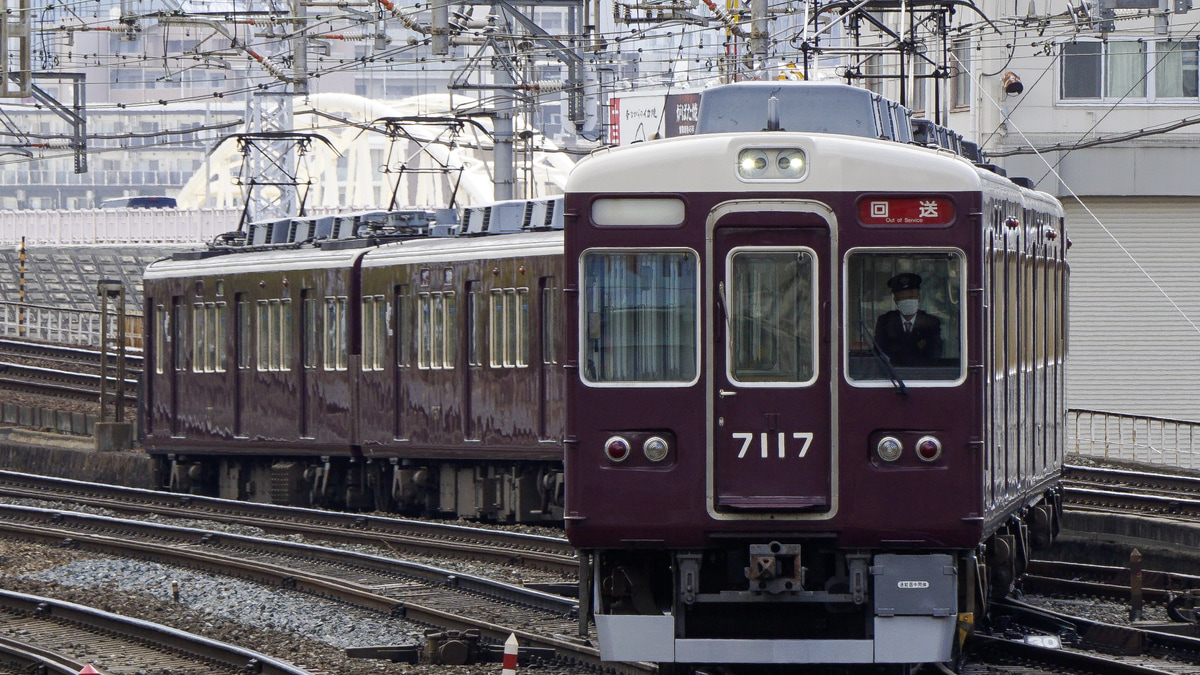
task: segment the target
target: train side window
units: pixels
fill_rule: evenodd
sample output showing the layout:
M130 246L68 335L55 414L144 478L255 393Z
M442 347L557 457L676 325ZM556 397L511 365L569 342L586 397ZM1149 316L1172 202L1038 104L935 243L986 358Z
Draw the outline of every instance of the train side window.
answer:
M225 372L225 313L226 303L193 303L193 351L192 372L199 373Z
M444 369L454 369L457 352L457 317L456 292L444 292L444 313L445 311L443 340L444 348L442 354Z
M433 305L431 293L419 293L418 298L418 329L417 333L418 353L418 369L430 369L432 363Z
M168 333L170 327L168 318L169 316L164 306L160 304L155 307L154 363L155 371L159 375L164 372L165 364L165 356L166 346L169 342Z
M340 296L326 296L325 346L324 355L324 371L339 371L347 369L347 322L346 312L347 298Z
M173 301L174 327L172 334L174 338L174 361L173 366L176 371L186 371L187 352L186 327L186 307L181 297L175 297Z
M387 304L383 295L362 297L362 371L374 371L383 370L385 366L387 338Z
M504 366L505 345L504 340L506 336L505 325L505 298L503 289L493 289L491 293L490 306L490 317L488 335L489 354L491 367L498 368Z
M238 334L237 355L237 367L242 370L249 369L251 365L252 341L252 316L250 310L250 305L244 293L238 293L236 297L236 318Z
M698 256L694 251L665 249L617 250L594 249L585 253L581 258L580 319L580 346L581 376L586 383L596 386L615 386L635 383L662 386L690 386L699 377L699 311Z
M847 377L851 382L865 386L892 386L897 377L907 383L930 383L959 384L965 376L964 325L964 296L965 258L960 250L911 250L859 249L848 254L845 271L847 338Z
M311 296L311 289L303 289L302 293L301 308L302 317L301 321L302 331L302 360L304 369L315 369L318 365L318 346L320 337L319 318L319 312L316 298Z
M290 320L291 316L290 299L258 300L258 356L257 371L286 371L290 369L287 360L290 341Z
M456 353L455 327L456 323L455 292L430 292L419 294L420 309L418 315L418 367L422 369L453 369Z
M410 339L408 332L410 323L408 287L402 285L396 287L394 292L395 302L395 324L396 364L398 368L409 366L408 348Z
M545 277L540 280L540 301L541 337L542 365L552 365L558 363L558 339L560 328L558 321L556 304L557 294L556 280L552 277Z
M484 319L478 281L469 281L467 285L467 290L465 314L467 323L466 329L467 345L467 363L471 366L481 366L483 357L483 329L486 324Z

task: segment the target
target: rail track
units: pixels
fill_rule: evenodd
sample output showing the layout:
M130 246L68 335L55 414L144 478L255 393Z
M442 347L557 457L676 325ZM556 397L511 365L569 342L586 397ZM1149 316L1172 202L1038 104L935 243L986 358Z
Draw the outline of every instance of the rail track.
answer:
M578 573L578 561L574 550L564 538L543 536L443 523L261 504L100 484L5 471L0 471L0 494L8 497L67 501L129 514L154 514L168 517L198 519L255 527L271 533L298 534L320 541L388 547L395 550L476 561L480 560L572 576Z
M1033 560L1022 580L1023 591L1047 595L1067 595L1127 601L1131 598L1131 570L1127 567L1044 560ZM1193 589L1200 589L1200 576L1151 570L1141 571L1140 587L1142 598L1147 602L1166 604L1173 598Z
M974 647L976 654L996 663L1044 664L1055 670L1065 669L1119 675L1192 675L1200 670L1200 639L1140 628L1107 624L1067 615L1011 600L994 603L990 616L993 626L993 635L976 635Z
M1062 483L1067 508L1087 509L1172 516L1190 520L1200 519L1200 478L1188 476L1103 468L1067 465Z
M0 631L7 636L0 639L0 669L10 668L17 673L52 673L66 675L79 673L88 662L95 661L103 668L121 668L110 672L158 672L231 674L258 673L262 675L308 675L312 672L253 651L152 623L54 599L0 590ZM115 654L121 663L103 663L113 659ZM78 654L92 655L80 661Z
M103 375L107 377L106 385L109 392L115 392L117 388L115 357L109 356L109 373L102 373L101 353L96 350L3 338L0 342L0 387L15 392L78 401L96 402L100 393ZM142 360L140 355L127 355L124 397L131 404L136 404L139 378Z
M332 598L395 618L452 631L477 631L482 638L499 642L515 633L524 646L551 650L565 662L601 667L593 636L577 637L579 626L576 603L573 599L447 570L367 554L284 541L25 506L0 505L0 531L5 537L178 565ZM603 664L605 669L626 673L653 672L646 666L635 664Z

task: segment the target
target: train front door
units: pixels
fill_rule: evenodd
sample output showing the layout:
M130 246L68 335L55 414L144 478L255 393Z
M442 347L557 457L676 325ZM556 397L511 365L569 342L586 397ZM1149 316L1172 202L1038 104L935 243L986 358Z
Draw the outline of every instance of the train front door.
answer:
M709 255L712 305L710 371L712 417L709 506L714 515L756 517L829 513L835 508L834 471L836 460L832 428L831 347L831 317L836 317L835 289L831 287L832 214L819 205L800 202L730 204L725 212L715 211Z

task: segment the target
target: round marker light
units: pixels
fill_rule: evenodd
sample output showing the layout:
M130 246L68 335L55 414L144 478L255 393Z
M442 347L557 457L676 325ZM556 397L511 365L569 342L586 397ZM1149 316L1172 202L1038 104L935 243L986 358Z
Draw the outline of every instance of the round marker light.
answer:
M668 451L668 444L665 439L656 436L646 440L643 445L643 452L647 459L653 462L659 462L666 458Z
M889 436L880 440L877 446L877 452L880 458L888 462L894 462L900 457L903 447L901 443L898 439Z
M741 177L746 178L757 178L763 176L767 169L769 163L767 155L764 151L756 149L745 149L739 152L738 159L738 172Z
M930 436L926 436L919 440L916 447L916 453L920 459L926 462L931 462L939 458L942 453L942 444L937 438Z
M804 173L806 162L805 154L799 150L782 150L777 157L776 164L781 175L785 178L798 178Z
M619 436L615 436L606 441L605 448L605 454L612 462L619 462L623 461L629 456L630 450L630 446L627 440Z

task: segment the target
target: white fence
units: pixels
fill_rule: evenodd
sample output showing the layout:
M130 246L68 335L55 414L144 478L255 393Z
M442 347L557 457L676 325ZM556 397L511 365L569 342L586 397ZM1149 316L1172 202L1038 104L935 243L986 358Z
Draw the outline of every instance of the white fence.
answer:
M88 210L48 210L0 211L0 246L18 246L24 236L26 246L41 245L122 244L185 244L211 241L216 235L236 229L242 212L238 209L92 209Z
M1200 449L1200 423L1180 420L1098 411L1073 409L1068 411L1068 448L1078 454L1097 458L1138 462L1148 464L1194 469L1200 467L1197 453Z
M0 301L0 336L20 338L50 343L99 348L102 323L100 311L72 309ZM126 314L126 346L140 350L143 345L143 324L141 315Z
M241 208L207 209L121 209L0 211L0 246L18 246L24 236L26 245L141 244L192 244L212 241L219 234L237 230L242 213ZM307 209L308 215L325 215L345 211L337 208Z

